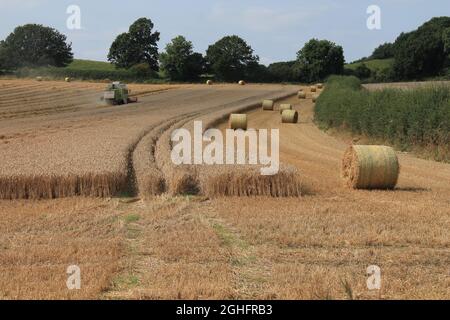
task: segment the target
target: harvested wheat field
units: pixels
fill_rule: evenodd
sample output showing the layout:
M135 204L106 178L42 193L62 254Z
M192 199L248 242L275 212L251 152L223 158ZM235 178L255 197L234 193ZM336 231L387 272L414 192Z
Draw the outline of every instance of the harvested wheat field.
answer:
M0 198L0 257L0 298L133 299L450 299L450 165L418 159L408 154L398 154L401 171L396 190L371 191L354 190L345 185L341 178L342 158L351 140L329 136L313 125L313 105L309 88L305 87L306 99L297 99L298 86L264 85L221 85L141 86L133 90L139 97L140 103L121 107L104 106L95 99L103 89L103 84L64 82L52 84L63 93L52 92L39 98L42 103L28 104L22 100L30 91L38 95L47 82L0 80L0 95L9 95L8 102L0 101L0 112L7 110L13 114L0 120ZM280 161L290 167L281 171L291 183L277 195L270 192L250 197L223 197L218 195L245 195L245 186L233 192L221 186L236 177L235 172L190 167L174 168L169 157L171 129L183 127L190 128L194 119L203 119L210 127L227 128L229 113L248 113L248 129L280 128ZM66 288L66 267L77 264L81 269L82 289L74 292ZM366 269L371 265L380 266L382 274L382 290L368 291ZM279 103L290 104L300 115L298 124L281 124ZM273 111L263 111L260 104L265 99L278 100ZM184 195L191 186L199 188L199 195ZM73 90L81 90L83 99L70 98ZM79 196L62 199L48 200L59 196ZM47 103L51 111L41 111ZM72 100L73 107L62 107ZM301 186L297 185L296 177L301 177ZM97 199L82 196L104 196Z

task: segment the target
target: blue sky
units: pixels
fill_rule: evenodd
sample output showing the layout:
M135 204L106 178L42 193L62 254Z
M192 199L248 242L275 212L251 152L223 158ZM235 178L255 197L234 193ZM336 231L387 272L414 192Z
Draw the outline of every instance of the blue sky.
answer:
M150 17L161 34L160 52L172 38L180 34L192 41L196 51L204 53L208 46L225 35L236 34L244 38L253 48L263 64L294 59L298 50L311 38L327 39L342 45L348 62L369 55L376 46L387 41L394 41L400 32L414 30L424 22L435 16L450 16L450 6L447 0L311 0L307 1L281 0L208 0L183 1L179 0L131 0L125 1L109 0L0 0L0 39L4 39L17 25L28 23L38 23L51 26L66 34L72 43L76 58L99 60L105 60L111 43L117 35L127 30L130 24L140 17ZM78 5L81 10L81 30L70 30L65 26L68 16L66 12L68 5ZM368 5L378 5L381 9L381 30L369 30L365 24L369 15L366 12Z

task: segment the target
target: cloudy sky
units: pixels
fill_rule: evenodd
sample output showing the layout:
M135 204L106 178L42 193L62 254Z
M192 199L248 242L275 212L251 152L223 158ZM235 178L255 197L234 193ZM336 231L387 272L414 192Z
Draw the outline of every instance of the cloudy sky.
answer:
M140 17L148 17L152 19L157 30L161 32L160 50L174 37L181 34L193 42L196 50L203 53L209 45L226 35L235 34L244 38L254 49L264 64L294 59L298 50L311 38L327 39L343 45L347 62L369 55L376 46L387 41L394 41L400 32L413 30L426 21L435 16L450 16L450 7L447 0L308 0L207 0L184 1L178 0L131 0L125 1L111 0L0 0L0 39L4 39L16 26L27 23L38 23L51 26L66 34L73 47L76 58L99 60L105 60L111 43L117 35L127 30L130 24ZM381 30L368 30L367 25L367 7L375 4L381 8ZM78 5L81 10L81 30L68 30L66 22L69 16L66 12L69 5Z

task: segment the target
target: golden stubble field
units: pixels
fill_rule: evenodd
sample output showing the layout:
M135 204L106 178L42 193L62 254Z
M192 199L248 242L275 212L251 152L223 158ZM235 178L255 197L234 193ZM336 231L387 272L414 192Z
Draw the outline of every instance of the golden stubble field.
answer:
M418 159L409 154L399 154L402 170L398 188L394 191L352 191L342 186L339 170L341 159L349 141L332 137L317 129L312 122L313 106L308 88L308 99L288 98L280 102L293 103L300 114L300 124L281 125L278 112L249 111L250 128L280 128L282 162L295 166L300 172L305 193L302 198L239 197L211 198L203 196L163 195L132 198L125 194L120 197L100 199L81 197L51 200L0 200L0 298L127 299L239 299L243 298L286 299L449 299L450 292L450 165ZM131 155L139 164L133 163L136 173L155 172L155 176L172 174L171 169L162 170L158 154L165 145L164 134L178 123L186 124L196 117L231 110L271 94L280 95L280 88L253 86L242 88L214 85L214 92L205 92L205 86L176 87L156 94L145 93L142 103L124 111L115 109L98 111L89 103L81 113L59 112L53 114L1 120L0 135L6 136L7 144L21 146L47 135L60 134L71 126L81 126L69 134L74 140L67 149L67 160L80 150L89 154L115 133L113 142L124 146L137 139L137 145ZM66 288L66 267L73 264L81 267L82 290L71 291ZM382 272L382 288L378 291L368 291L366 270L369 265L378 265ZM29 158L44 145L51 149L57 144L43 137L43 145L31 144ZM92 168L109 167L108 160L101 158ZM146 119L155 119L148 128L135 127ZM143 129L148 133L139 141ZM147 185L143 177L138 185ZM67 163L61 162L57 172ZM41 168L46 172L54 166ZM2 146L2 158L6 157Z

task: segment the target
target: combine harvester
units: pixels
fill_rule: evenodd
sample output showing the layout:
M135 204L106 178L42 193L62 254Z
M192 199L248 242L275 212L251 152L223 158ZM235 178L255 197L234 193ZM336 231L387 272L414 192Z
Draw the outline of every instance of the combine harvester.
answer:
M128 89L127 85L120 82L113 82L107 86L106 90L103 94L102 100L103 100L109 105L119 105L138 102L138 99L135 97L129 97L131 90Z

